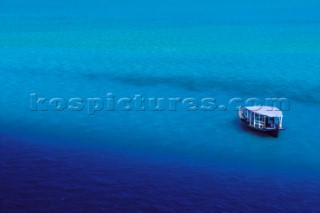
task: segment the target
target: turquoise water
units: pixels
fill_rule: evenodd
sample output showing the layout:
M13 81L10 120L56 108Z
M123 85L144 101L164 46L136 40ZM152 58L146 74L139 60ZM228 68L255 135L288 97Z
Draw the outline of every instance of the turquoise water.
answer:
M0 31L1 146L0 165L4 182L1 192L1 203L4 211L39 208L51 212L72 209L79 211L180 211L254 211L258 210L279 211L285 209L293 211L319 211L320 144L319 139L320 128L318 111L320 102L320 26L317 21L316 2L311 2L308 12L300 14L298 21L293 14L300 9L301 3L293 4L285 11L285 5L272 6L260 11L269 14L277 8L287 13L265 17L258 13L248 17L238 13L224 20L225 14L203 15L208 9L204 6L194 9L200 16L184 18L192 9L192 4L178 11L176 16L164 9L169 15L161 19L161 8L155 14L151 8L145 17L132 8L127 15L114 13L89 15L86 9L66 16L63 9L60 15L53 10L47 14L31 14L30 10L14 12L10 3L4 2L7 9L1 14ZM142 112L100 111L90 116L86 111L76 112L64 111L34 112L30 110L30 94L35 93L45 98L104 97L110 91L117 97L132 97L136 94L141 94L145 97L215 98L219 104L227 104L229 99L237 97L245 98L254 97L262 98L277 97L289 98L291 104L290 111L285 112L284 125L285 129L277 139L251 131L241 126L234 110L209 112L180 110L159 112L149 111ZM86 195L92 196L92 200L85 200ZM248 6L243 6L248 11L253 10Z

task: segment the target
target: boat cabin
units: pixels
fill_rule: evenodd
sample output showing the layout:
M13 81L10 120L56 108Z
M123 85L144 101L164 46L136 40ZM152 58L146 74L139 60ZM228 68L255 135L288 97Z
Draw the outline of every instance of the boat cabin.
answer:
M275 107L265 106L249 106L251 107L246 107L242 108L240 113L241 119L245 122L251 127L267 131L270 130L278 130L283 129L282 126L283 118L283 114L279 109Z

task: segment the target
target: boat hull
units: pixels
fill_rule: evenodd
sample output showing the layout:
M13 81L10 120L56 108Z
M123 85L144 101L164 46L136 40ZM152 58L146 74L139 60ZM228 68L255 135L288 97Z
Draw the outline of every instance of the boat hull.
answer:
M257 128L250 125L243 119L241 119L242 123L247 127L256 131L262 132L274 137L277 138L279 137L279 130L281 129L275 129L277 128L271 129L261 128Z

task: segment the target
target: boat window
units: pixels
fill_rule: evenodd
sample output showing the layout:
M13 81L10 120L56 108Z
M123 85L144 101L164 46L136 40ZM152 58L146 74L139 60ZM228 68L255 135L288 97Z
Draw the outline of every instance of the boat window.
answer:
M256 117L256 120L259 121L264 121L264 117Z

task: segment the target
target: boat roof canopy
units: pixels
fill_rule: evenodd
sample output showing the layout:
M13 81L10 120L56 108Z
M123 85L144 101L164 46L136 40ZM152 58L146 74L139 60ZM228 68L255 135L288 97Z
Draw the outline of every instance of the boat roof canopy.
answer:
M283 117L283 112L276 107L266 106L249 106L244 108L257 114L258 114L270 117Z

